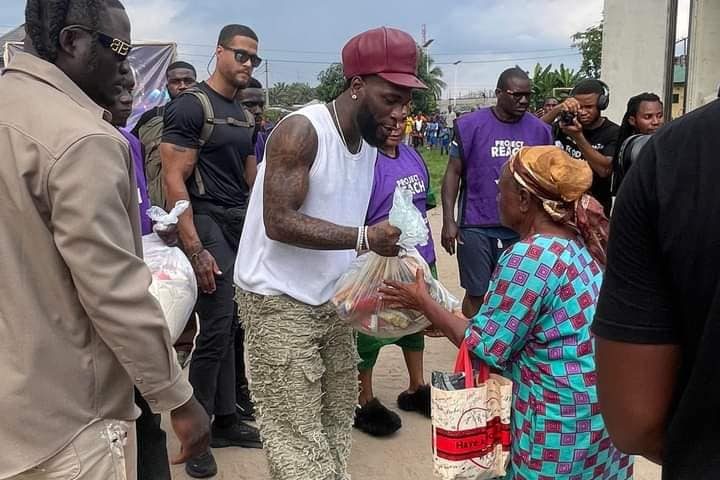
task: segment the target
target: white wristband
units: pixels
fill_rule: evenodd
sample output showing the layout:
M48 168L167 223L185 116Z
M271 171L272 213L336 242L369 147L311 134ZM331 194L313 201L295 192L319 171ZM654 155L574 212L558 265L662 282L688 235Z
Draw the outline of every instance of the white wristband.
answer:
M365 245L364 246L366 250L370 250L370 248L368 232L369 227L365 225L364 230L364 241Z
M364 230L363 227L358 227L358 230L356 244L356 249L355 249L358 253L362 251L363 243L363 234Z

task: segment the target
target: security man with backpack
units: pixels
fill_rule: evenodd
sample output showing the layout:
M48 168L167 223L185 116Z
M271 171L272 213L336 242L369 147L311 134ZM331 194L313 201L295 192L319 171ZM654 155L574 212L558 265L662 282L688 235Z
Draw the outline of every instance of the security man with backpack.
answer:
M147 188L151 204L163 208L173 208L165 204L165 198L162 186L161 169L161 162L159 148L161 143L164 126L164 116L166 105L161 105L144 112L132 131L133 135L140 140L143 147L145 177L147 182ZM195 66L183 61L176 61L169 65L166 71L167 92L171 101L186 90L197 84ZM197 331L196 323L193 315L183 333L174 345L180 365L185 368L190 356Z
M257 170L253 143L254 117L236 99L237 91L247 86L253 71L262 61L257 55L258 37L250 28L242 25L228 25L221 30L216 50L217 66L210 78L183 92L165 108L163 138L159 148L162 165L162 181L166 204L171 205L180 200L189 199L192 207L179 218L178 231L182 246L195 270L200 290L196 309L201 325L189 371L189 377L197 397L214 420L211 433L211 447L216 448L235 446L261 449L258 431L240 420L236 412L236 369L244 371L244 365L236 365L235 338L238 321L233 282L234 262L245 218L248 197ZM213 454L209 451L186 463L186 473L195 478L205 478L218 473Z
M159 149L161 143L164 126L164 117L166 105L161 105L144 112L131 132L141 141L144 148L145 162L145 171L151 203L162 208L166 208L161 178L161 163ZM171 101L178 97L181 93L194 86L197 82L197 75L194 66L184 61L176 61L170 65L166 71L167 92Z

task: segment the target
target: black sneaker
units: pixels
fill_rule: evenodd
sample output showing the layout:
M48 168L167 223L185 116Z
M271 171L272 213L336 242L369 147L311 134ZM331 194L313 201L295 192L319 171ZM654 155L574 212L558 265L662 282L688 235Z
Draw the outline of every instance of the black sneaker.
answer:
M211 440L211 447L216 448L223 448L233 446L247 448L255 448L262 449L262 444L258 429L255 428L239 420L238 422L229 427L220 427L214 424L212 425Z
M354 427L370 435L377 437L383 437L391 435L401 428L402 422L398 414L388 409L380 403L377 398L374 398L364 406L360 406L356 407L354 421Z
M417 389L413 394L406 391L400 394L397 399L398 407L404 411L416 411L429 418L431 417L431 407L430 388L427 384Z
M253 422L255 420L255 412L254 405L251 399L249 390L246 386L237 390L236 395L236 410L238 415L241 420Z
M215 476L218 471L217 465L211 452L209 451L198 457L192 459L186 462L185 467L186 473L193 478L207 478Z

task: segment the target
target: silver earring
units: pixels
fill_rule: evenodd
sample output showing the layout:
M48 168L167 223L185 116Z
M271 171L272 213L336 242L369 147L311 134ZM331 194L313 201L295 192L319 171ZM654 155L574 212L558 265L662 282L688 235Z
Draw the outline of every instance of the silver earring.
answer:
M358 98L356 94L352 94L351 98L354 100L358 100L356 99Z

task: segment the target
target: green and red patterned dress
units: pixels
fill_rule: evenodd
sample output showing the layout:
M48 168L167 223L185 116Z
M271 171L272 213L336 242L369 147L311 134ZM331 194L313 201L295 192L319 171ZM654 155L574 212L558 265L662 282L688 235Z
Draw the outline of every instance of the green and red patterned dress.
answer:
M633 459L617 450L611 442L600 413L597 395L594 343L590 330L602 281L602 270L581 241L549 236L535 235L515 244L502 255L490 285L484 305L472 320L466 334L466 341L471 352L491 366L502 370L514 383L513 395L511 464L506 478L516 480L587 480L603 479L620 480L633 478Z

